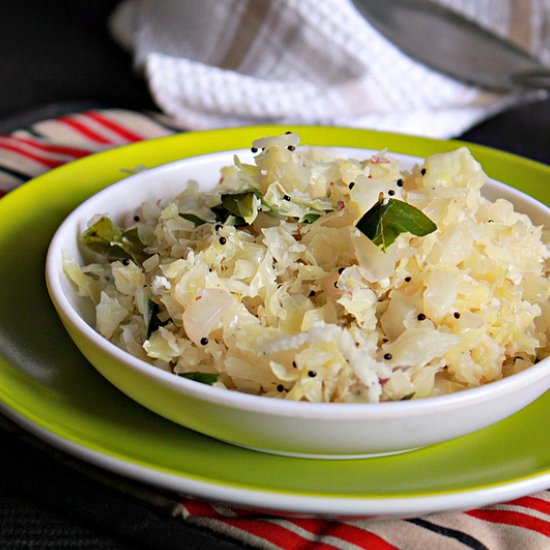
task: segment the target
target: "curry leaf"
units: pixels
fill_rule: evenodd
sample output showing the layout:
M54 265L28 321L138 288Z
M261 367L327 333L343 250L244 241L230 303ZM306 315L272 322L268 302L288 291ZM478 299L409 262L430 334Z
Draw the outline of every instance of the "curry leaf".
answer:
M221 203L210 208L210 209L214 214L217 222L220 222L230 226L239 227L247 225L244 219L240 216L236 216L229 211L228 209Z
M160 311L160 307L157 303L150 299L149 298L147 302L146 315L146 322L147 324L146 337L148 340L154 331L158 330L158 328L166 326L172 320L169 318L162 322L159 316Z
M314 212L309 212L305 214L304 214L300 220L301 222L306 223L312 223L318 219L321 215L320 213Z
M191 222L195 225L195 227L208 223L210 223L205 220L191 213L179 213L180 217L187 220Z
M103 216L86 230L82 236L83 244L91 250L104 256L110 260L132 259L139 263L143 261L148 257L144 250L144 245L140 239L136 228L132 228L128 230L124 230L115 224L108 217Z
M82 239L85 245L92 250L100 254L107 254L113 243L114 243L121 239L122 235L122 229L117 226L107 217L102 217L85 231L82 236Z
M210 385L214 384L218 380L219 376L218 374L206 373L194 372L189 373L182 373L178 375L187 379Z
M424 236L436 230L437 226L421 211L408 203L391 198L385 202L382 196L379 201L357 221L356 227L377 245L382 247L384 251L391 245L400 234L408 232L416 236Z
M242 218L249 224L253 222L257 215L259 201L255 192L253 191L247 191L243 192L235 193L221 195L222 204L230 213Z

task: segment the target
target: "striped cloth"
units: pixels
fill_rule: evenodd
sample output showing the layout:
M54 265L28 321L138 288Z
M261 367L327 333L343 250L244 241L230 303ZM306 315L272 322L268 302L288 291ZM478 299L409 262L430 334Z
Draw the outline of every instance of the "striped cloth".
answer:
M456 550L468 548L476 550L550 550L550 490L505 503L463 512L444 513L403 520L385 520L363 519L335 521L319 519L269 517L262 514L231 508L218 507L194 499L172 500L173 517L206 528L257 548L298 550L321 549L416 550L435 549ZM29 179L55 167L95 152L145 139L169 135L181 129L170 120L158 113L141 113L119 109L100 109L86 111L36 123L31 126L0 137L0 195L8 192Z
M174 512L188 521L242 541L252 546L265 549L310 550L340 549L347 550L365 549L370 550L429 550L433 549L460 550L548 550L550 546L550 490L505 503L464 512L445 513L403 520L363 519L334 521L312 518L293 519L270 517L260 517L256 514L240 510L216 507L198 501L188 500L179 505Z
M18 130L6 135L0 135L0 196L24 182L46 171L96 152L142 140L169 135L182 129L165 117L156 113L139 113L122 109L97 109L63 116L38 122L27 128Z

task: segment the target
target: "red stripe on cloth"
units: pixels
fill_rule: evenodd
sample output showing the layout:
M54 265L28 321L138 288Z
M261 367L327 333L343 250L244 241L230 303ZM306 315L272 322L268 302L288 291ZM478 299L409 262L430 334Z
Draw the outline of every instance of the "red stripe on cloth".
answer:
M74 130L78 132L92 141L102 144L111 144L112 141L99 134L86 126L82 123L69 116L62 116L57 119L57 121L66 125L70 127Z
M65 164L65 161L54 160L37 155L24 150L19 147L4 143L0 143L0 148L13 152L17 153L19 155L32 160L49 168L54 168Z
M226 518L209 504L199 501L191 500L187 500L184 502L184 506L190 516L194 517L197 516L211 518Z
M289 529L286 528L273 521L265 520L251 520L239 518L224 518L222 521L226 524L268 541L286 550L303 550L315 548L315 550L335 550L336 546L324 543L317 540L313 541L303 537Z
M550 523L530 515L514 511L500 510L492 510L480 509L465 512L466 514L491 523L500 523L520 527L534 531L536 531L550 538Z
M131 142L144 140L143 136L138 135L124 127L105 117L99 113L94 111L89 111L82 114L92 119L115 133Z
M530 496L526 496L517 499L506 503L508 505L515 505L520 506L541 512L550 515L550 502L542 499Z
M397 548L379 536L370 531L355 526L334 521L330 521L310 519L294 519L293 522L303 529L321 536L331 536L356 545L360 547L376 550L397 550Z
M27 137L13 136L6 136L6 139L14 140L26 145L30 146L43 151L64 155L71 156L75 158L80 158L88 155L95 151L80 149L76 148L44 143Z
M286 549L301 550L313 547L331 549L336 547L329 543L322 543L323 538L330 537L370 550L397 550L397 548L372 532L355 526L338 522L311 518L296 518L283 520L295 526L297 530L307 531L312 537L305 537L291 528L286 527L276 520L246 517L247 512L237 509L232 509L231 513L235 513L240 517L232 517L224 514L208 504L198 501L186 501L185 506L190 516L212 519L252 535L263 538Z

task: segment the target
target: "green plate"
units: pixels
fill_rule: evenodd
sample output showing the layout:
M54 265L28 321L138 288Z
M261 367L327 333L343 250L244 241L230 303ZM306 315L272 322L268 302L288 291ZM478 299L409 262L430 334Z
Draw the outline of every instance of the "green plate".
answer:
M0 200L0 254L2 270L0 293L0 405L5 414L55 446L102 467L163 488L232 505L261 508L272 512L341 515L408 515L479 506L516 497L550 487L550 392L517 414L492 427L454 441L402 455L346 461L301 459L271 455L235 447L182 428L142 408L110 385L81 356L62 327L47 294L44 279L44 264L48 244L58 225L79 203L105 186L126 176L126 172L141 164L149 167L200 154L248 147L255 138L282 133L288 128L272 126L189 133L139 143L97 154L69 164L36 178ZM457 148L459 143L368 131L318 127L296 127L304 144L382 149L420 157ZM550 167L487 148L468 145L490 176L513 186L548 204Z

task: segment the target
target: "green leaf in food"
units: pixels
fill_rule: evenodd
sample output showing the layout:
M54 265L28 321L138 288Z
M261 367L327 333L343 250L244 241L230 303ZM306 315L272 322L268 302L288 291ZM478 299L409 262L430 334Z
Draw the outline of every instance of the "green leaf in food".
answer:
M218 374L206 373L194 372L189 373L182 373L178 375L187 379L195 381L209 385L212 385L218 380L219 376Z
M140 239L137 227L134 227L123 231L121 240L119 246L129 254L132 258L138 262L142 262L150 256L144 252L145 245Z
M221 195L222 204L228 212L236 216L244 219L247 224L251 224L257 216L259 200L255 191L246 191L244 192L225 194Z
M191 222L195 225L195 227L209 223L209 222L191 213L179 213L180 217L187 220Z
M382 247L384 251L391 245L400 234L408 232L416 236L424 236L431 233L438 228L422 211L407 203L393 198L385 201L381 193L379 201L357 221L356 227L377 245Z
M124 230L115 224L108 217L103 216L82 234L82 243L91 250L104 256L111 261L126 259L131 259L139 263L143 262L148 256L144 251L144 245L140 239L138 233L137 228L132 228L128 230Z
M410 400L414 397L415 393L416 392L412 392L412 393L407 394L400 399L401 401L405 401Z
M220 202L220 204L210 207L210 209L214 214L217 222L224 222L226 218L230 215L230 213Z
M160 311L160 307L157 303L150 299L148 299L146 316L147 326L146 338L149 339L152 334L160 327L166 326L172 319L167 319L166 321L162 321L159 316Z
M237 227L243 226L247 225L245 221L242 217L234 215L226 209L224 205L221 203L217 205L210 208L210 209L214 214L217 222L220 222L229 225Z
M241 227L248 225L246 221L241 217L230 214L229 214L224 223L226 226Z
M303 215L300 221L304 223L308 223L309 224L315 222L321 215L320 213L310 212L304 215Z

